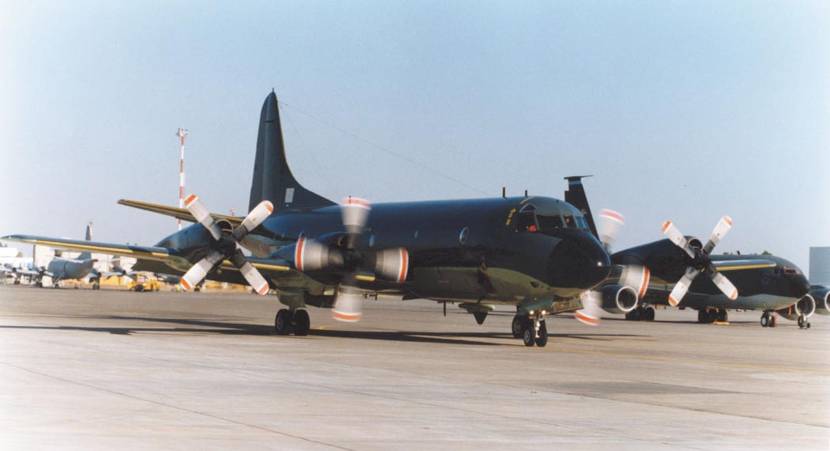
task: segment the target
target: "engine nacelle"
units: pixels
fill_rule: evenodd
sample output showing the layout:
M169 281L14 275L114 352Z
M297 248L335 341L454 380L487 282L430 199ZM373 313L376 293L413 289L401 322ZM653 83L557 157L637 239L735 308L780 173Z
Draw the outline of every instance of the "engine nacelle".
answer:
M815 299L816 304L816 308L815 312L819 314L826 315L830 315L830 287L822 286L813 286L810 291L810 295Z
M602 309L610 313L627 313L635 309L638 304L638 297L636 291L632 288L628 286L616 285L607 285L601 289L602 303Z
M778 310L777 313L788 320L797 320L802 313L807 319L814 314L816 310L816 302L811 294L806 294L793 305L785 309Z

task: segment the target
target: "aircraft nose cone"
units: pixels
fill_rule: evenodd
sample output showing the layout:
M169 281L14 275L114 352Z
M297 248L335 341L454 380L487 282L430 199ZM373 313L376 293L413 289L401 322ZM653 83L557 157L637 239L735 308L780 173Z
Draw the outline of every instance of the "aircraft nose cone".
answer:
M611 267L610 257L600 243L592 235L582 234L567 237L557 244L550 256L548 270L552 286L559 288L566 288L587 289L593 287L608 277Z

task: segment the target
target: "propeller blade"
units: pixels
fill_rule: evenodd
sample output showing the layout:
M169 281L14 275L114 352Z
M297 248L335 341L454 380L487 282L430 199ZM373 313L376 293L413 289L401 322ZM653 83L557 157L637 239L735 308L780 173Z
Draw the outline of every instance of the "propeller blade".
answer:
M712 272L710 276L712 280L721 292L725 294L729 299L734 301L738 296L738 290L730 280L719 272Z
M600 220L598 233L601 242L605 245L606 249L610 249L625 221L623 215L615 211L607 209L603 209L599 216Z
M215 240L219 240L221 236L221 232L206 207L202 204L197 195L191 193L185 200L185 206L190 213L194 216L194 218L208 230Z
M395 281L398 283L404 283L407 277L409 266L409 255L407 249L400 248L385 249L376 253L375 260L375 271L386 279Z
M684 250L691 258L695 257L694 251L689 246L688 241L679 229L674 225L672 221L665 221L662 226L662 231L665 236L676 245Z
M716 225L711 235L709 240L704 247L703 252L709 255L713 249L731 229L733 223L731 217L727 216L723 216Z
M358 234L362 232L365 226L371 207L369 201L359 198L350 196L344 200L341 209L343 223L347 231L352 234Z
M269 201L265 200L260 203L252 210L249 213L238 227L233 230L233 236L238 241L240 240L251 231L255 229L272 214L274 209L273 204Z
M232 264L237 268L248 283L259 295L264 295L268 294L269 288L269 284L261 274L245 257L238 245L231 259Z
M327 246L301 236L295 245L294 262L296 269L301 272L308 271L315 271L327 266L331 263L331 249Z
M181 278L180 283L183 288L187 290L191 290L202 281L210 270L224 258L223 253L216 251L212 251L205 257L192 266Z
M699 270L692 268L687 268L685 273L678 282L677 282L669 295L668 300L671 305L676 307L687 293L692 282L700 272Z
M346 322L358 322L362 317L362 310L364 297L360 292L349 287L340 287L337 293L332 313L335 320Z
M584 324L591 326L597 326L600 324L602 311L601 306L601 295L599 292L592 290L581 292L580 297L583 307L582 309L575 312L574 317L576 319Z

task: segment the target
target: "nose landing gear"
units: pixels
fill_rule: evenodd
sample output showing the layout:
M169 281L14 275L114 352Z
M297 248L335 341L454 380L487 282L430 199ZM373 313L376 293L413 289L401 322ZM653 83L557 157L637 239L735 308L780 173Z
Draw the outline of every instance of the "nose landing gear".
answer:
M810 322L808 321L806 316L804 314L800 314L797 320L799 328L804 329L809 329L811 326Z

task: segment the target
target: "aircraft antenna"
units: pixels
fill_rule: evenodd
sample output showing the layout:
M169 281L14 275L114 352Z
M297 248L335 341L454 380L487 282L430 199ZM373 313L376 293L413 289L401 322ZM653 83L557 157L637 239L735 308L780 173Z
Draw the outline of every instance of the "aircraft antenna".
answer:
M177 131L176 135L179 139L179 157L180 155L179 164L179 208L184 208L185 188L185 174L184 163L185 141L186 137L189 133L187 129L179 128ZM178 230L182 230L182 224L181 219L177 219Z

